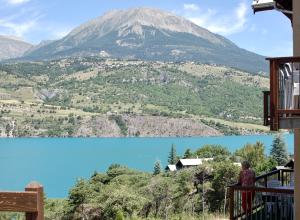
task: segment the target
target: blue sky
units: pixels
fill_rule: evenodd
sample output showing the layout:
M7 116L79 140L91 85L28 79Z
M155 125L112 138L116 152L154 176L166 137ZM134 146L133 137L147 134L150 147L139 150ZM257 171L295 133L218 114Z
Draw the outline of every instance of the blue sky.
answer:
M184 17L213 32L218 33L228 38L241 47L260 54L268 56L287 56L292 55L292 30L290 21L281 13L274 11L257 13L255 16L251 9L252 0L106 0L31 0L0 0L0 34L16 36L34 44L38 44L41 40L58 39L62 37L75 27L112 9L123 9L135 7L153 7L173 12Z

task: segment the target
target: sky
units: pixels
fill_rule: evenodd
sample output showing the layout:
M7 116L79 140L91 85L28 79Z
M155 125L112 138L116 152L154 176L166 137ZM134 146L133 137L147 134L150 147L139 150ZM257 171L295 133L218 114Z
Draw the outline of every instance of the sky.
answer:
M116 9L125 9L139 7L148 7L157 8L171 12L184 17L205 28L213 32L224 36L232 41L240 47L265 56L292 56L292 32L291 21L278 11L259 12L254 15L251 6L252 0L83 0L0 0L0 35L7 35L17 37L33 44L37 44L44 40L53 40L61 38L67 34L74 28L89 20L102 15L108 11Z

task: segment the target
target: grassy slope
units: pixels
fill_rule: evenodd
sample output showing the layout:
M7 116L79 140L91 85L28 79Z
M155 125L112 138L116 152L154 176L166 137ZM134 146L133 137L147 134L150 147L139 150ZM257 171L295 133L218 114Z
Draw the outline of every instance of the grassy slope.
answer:
M192 118L198 121L202 119L209 121L214 121L236 129L257 130L265 131L264 127L260 126L262 111L262 91L268 86L268 79L225 67L189 63L183 64L157 63L134 61L104 61L97 58L85 58L83 59L67 59L42 63L4 64L0 66L1 81L0 86L0 107L1 112L0 126L4 127L7 122L13 120L19 121L20 129L29 124L34 126L35 123L45 124L53 124L49 126L40 126L39 129L49 130L54 129L62 130L66 127L58 128L56 119L65 117L65 121L70 121L70 116L72 124L64 123L68 128L83 123L84 119L106 114L152 115L157 116Z

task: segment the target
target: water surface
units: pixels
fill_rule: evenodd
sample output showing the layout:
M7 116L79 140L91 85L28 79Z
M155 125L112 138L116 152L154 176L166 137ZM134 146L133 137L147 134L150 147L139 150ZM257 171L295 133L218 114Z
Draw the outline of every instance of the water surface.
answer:
M269 135L267 136L238 136L216 137L169 138L29 138L7 139L0 139L0 190L22 190L26 184L33 180L40 182L44 185L47 196L53 198L58 198L67 197L69 188L73 186L77 178L81 177L88 178L95 171L104 171L113 163L119 163L135 169L152 172L154 164L156 160L160 160L163 166L167 165L167 160L171 145L175 143L178 154L182 155L187 148L196 149L206 144L220 144L228 148L232 152L241 147L247 143L254 143L259 140L265 144L267 153L269 152L272 142L273 136ZM293 135L284 135L288 146L289 152L293 154Z

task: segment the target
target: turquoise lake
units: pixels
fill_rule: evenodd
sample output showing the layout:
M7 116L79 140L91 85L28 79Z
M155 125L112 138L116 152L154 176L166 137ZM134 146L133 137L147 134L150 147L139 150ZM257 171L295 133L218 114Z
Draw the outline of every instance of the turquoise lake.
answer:
M44 185L47 197L54 198L62 198L68 196L68 191L75 183L77 178L83 177L88 178L95 171L104 171L113 163L118 163L139 170L152 172L153 167L156 160L160 160L163 166L167 166L167 160L171 145L175 143L178 155L182 155L187 148L196 149L206 144L220 144L227 147L230 151L234 151L247 143L254 143L259 140L264 143L266 147L266 154L270 149L273 137L271 134L266 136L238 136L216 137L167 138L29 138L7 139L0 139L0 190L23 190L25 185L33 180L40 182ZM284 136L288 146L289 153L293 153L293 135L288 134Z

